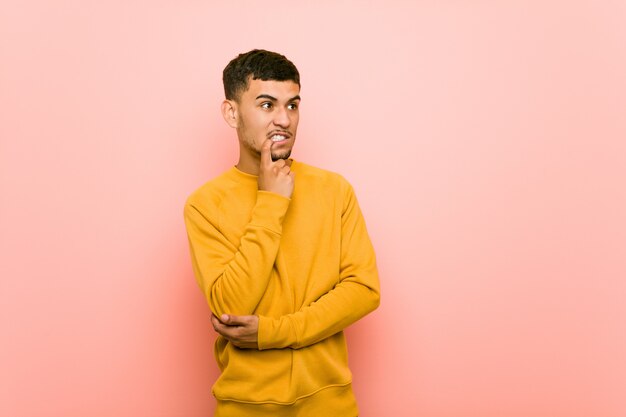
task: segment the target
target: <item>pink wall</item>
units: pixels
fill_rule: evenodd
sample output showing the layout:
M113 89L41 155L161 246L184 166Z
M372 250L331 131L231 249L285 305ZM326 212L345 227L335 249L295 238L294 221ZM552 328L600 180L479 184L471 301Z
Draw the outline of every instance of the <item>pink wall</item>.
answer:
M394 416L623 417L626 413L626 92L626 4L618 1L416 1L266 2L21 0L0 5L0 235L1 271L0 415L15 417L202 417L215 407L208 391L216 376L208 309L192 277L182 216L183 201L194 188L235 163L235 137L219 116L222 67L237 53L258 46L283 52L299 66L303 79L301 119L296 158L343 173L357 190L378 254L383 290L382 306L376 313L349 329L350 352L362 417Z

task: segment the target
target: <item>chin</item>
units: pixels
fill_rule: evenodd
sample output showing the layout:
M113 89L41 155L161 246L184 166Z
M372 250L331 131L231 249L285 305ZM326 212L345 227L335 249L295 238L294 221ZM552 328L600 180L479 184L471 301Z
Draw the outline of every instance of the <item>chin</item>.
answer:
M276 161L280 159L287 159L289 158L291 154L291 150L287 151L279 153L272 153L271 156L273 161Z

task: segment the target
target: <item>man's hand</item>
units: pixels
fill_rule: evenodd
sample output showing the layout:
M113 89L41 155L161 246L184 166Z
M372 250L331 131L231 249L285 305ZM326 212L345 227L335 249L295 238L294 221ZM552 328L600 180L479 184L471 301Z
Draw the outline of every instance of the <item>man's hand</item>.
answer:
M239 348L258 349L258 328L259 318L255 315L249 315L239 316L223 314L219 319L213 314L211 320L215 331Z
M271 152L272 140L268 139L262 144L258 184L259 190L268 191L276 193L284 196L290 198L292 194L294 186L294 173L290 171L290 167L284 159L280 159L276 161L272 161Z

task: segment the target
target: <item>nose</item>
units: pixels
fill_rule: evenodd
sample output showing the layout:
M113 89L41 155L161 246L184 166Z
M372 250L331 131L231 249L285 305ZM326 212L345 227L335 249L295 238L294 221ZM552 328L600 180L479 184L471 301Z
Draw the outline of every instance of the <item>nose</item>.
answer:
M290 116L287 109L286 109L282 107L277 107L274 113L274 117L273 121L274 125L284 128L290 127L289 126L291 122Z

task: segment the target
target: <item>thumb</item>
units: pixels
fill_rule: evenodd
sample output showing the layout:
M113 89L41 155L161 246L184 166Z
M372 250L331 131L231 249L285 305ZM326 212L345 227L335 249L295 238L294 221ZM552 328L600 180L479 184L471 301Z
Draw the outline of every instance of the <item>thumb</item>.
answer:
M245 325L246 323L245 316L240 316L224 314L221 317L220 321L225 324L231 326L238 326Z

